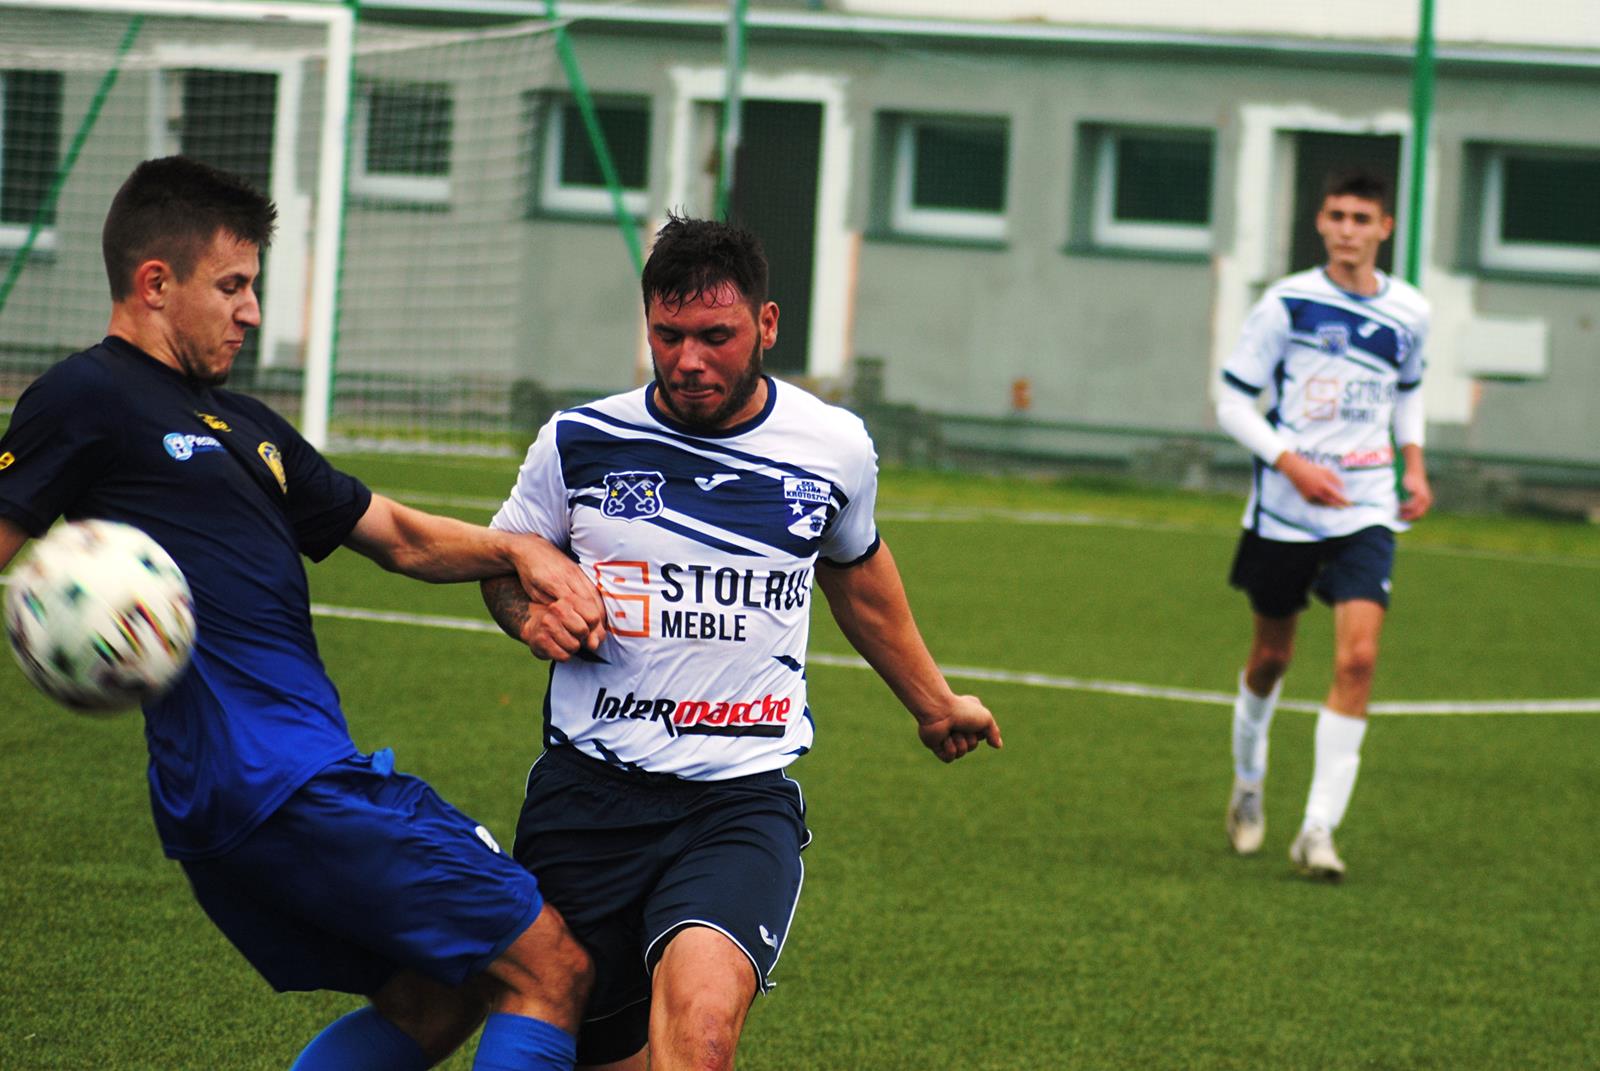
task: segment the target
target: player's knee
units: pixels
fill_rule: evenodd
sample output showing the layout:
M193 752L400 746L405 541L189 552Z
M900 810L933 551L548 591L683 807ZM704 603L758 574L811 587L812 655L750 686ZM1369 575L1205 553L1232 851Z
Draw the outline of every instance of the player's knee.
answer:
M730 1001L709 989L682 989L670 994L660 1011L672 1035L671 1046L673 1051L688 1058L687 1065L701 1071L716 1071L732 1067L746 1008L735 1001Z
M494 971L496 978L517 997L535 999L576 1015L580 1015L594 983L594 965L585 947L572 935L556 910L548 903L532 927L506 950Z
M1376 643L1371 641L1359 641L1342 644L1336 654L1334 667L1336 676L1342 680L1353 682L1369 682L1373 677L1376 669L1378 649Z
M1257 646L1252 652L1246 671L1246 680L1257 694L1266 695L1286 673L1292 661L1293 650L1292 645Z
M593 961L585 947L563 926L562 935L553 954L556 961L556 972L563 981L562 986L572 1007L580 1013L586 1004L594 982L595 972Z
M483 988L472 984L452 988L410 971L398 976L371 998L374 1009L415 1040L432 1062L441 1060L461 1044L477 1028L489 1010L489 999Z

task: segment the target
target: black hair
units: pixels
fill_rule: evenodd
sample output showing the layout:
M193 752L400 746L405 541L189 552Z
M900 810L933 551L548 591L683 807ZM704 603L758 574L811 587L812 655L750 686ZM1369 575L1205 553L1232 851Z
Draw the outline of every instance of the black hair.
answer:
M653 297L668 305L680 305L714 291L725 282L736 287L755 310L767 301L769 277L768 262L759 238L739 225L709 220L691 219L670 212L667 223L660 228L641 276L641 293L647 311Z
M1391 187L1387 178L1363 169L1347 169L1330 173L1325 180L1323 190L1324 199L1337 196L1353 196L1377 202L1386 214L1392 214Z
M102 251L113 301L119 301L131 294L137 265L154 258L168 262L180 283L190 275L220 230L263 249L270 243L278 212L271 200L240 177L188 157L174 156L144 161L135 168L114 197L102 231Z

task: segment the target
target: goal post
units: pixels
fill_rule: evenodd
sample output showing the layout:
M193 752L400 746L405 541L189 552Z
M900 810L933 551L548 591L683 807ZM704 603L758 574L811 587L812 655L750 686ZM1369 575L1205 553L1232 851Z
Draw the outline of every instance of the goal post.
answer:
M280 209L278 238L263 267L263 326L241 356L239 381L250 387L274 369L295 369L297 384L271 400L298 416L312 441L326 440L326 409L313 388L331 368L339 268L345 128L355 16L345 5L193 0L0 0L0 402L6 402L48 363L93 341L106 324L106 286L99 245L101 222L115 188L139 160L182 151L242 174L274 198Z
M425 20L357 17L352 5L277 0L0 0L0 414L40 370L100 337L108 301L98 239L108 204L121 180L142 159L182 152L242 175L277 202L280 222L260 277L262 323L238 358L230 385L257 395L294 420L314 445L512 451L528 432L527 414L548 404L530 334L526 280L538 229L553 218L534 206L539 160L552 116L571 98L547 18L464 26L444 10Z
M553 222L534 205L533 190L547 99L566 84L555 56L552 28L543 18L464 27L438 12L433 22L387 21L363 15L356 27L350 111L344 236L335 367L330 398L330 440L345 447L508 452L525 443L526 425L516 415L542 361L529 307L541 228Z

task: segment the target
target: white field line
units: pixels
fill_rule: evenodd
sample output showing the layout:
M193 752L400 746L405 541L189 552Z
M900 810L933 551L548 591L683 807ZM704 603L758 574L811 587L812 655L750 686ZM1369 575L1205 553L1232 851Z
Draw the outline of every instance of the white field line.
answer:
M1226 693L975 667L947 665L942 670L951 677L1030 687L1228 706L1232 706L1234 695ZM1377 715L1600 714L1600 699L1585 699L1393 702L1372 704L1370 713ZM488 621L334 606L314 602L311 613L323 617L501 635L500 628ZM806 659L812 665L865 670L870 668L860 657L813 652ZM1316 703L1286 700L1279 703L1279 709L1313 713L1319 708Z
M1218 534L1217 530L1210 527L1065 512L956 507L936 509L878 509L875 516L883 520L914 523L971 523L987 521L1029 526L1064 526L1095 527L1198 534ZM1410 544L1403 547L1405 554L1427 554L1529 564L1600 570L1600 560L1561 556ZM382 490L383 494L412 505L496 512L503 500L408 491Z

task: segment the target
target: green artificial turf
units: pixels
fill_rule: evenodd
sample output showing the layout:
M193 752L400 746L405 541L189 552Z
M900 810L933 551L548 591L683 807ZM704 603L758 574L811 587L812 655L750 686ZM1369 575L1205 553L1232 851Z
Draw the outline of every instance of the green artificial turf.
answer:
M808 669L818 746L791 769L805 787L812 830L803 898L770 995L757 1001L739 1060L750 1071L1187 1068L1565 1069L1600 1065L1600 1031L1592 1024L1600 964L1600 714L1374 717L1355 796L1339 841L1351 874L1339 888L1295 878L1285 858L1310 776L1312 718L1286 709L1274 723L1266 848L1256 859L1232 857L1221 828L1230 779L1229 714L1224 705L955 678L996 711L1007 745L944 767L919 748L910 719L870 671L815 664ZM140 721L73 717L35 695L7 659L0 672L0 1069L283 1069L318 1028L357 1002L339 994L273 995L201 915L177 866L162 858L149 819ZM921 473L888 473L880 501L882 524L933 652L949 666L1230 692L1248 637L1247 607L1224 583L1240 504L1213 497ZM1552 522L1439 515L1402 539L1375 701L1600 698L1600 531ZM317 633L360 747L386 747L508 843L536 741L546 668L500 635L321 617ZM514 478L513 461L361 458L344 462L384 491L482 522ZM485 620L473 585L421 586L342 551L310 570L317 603ZM1307 614L1286 697L1316 703L1328 684L1329 614L1319 606ZM849 651L819 606L812 650ZM466 1071L471 1047L443 1066Z

